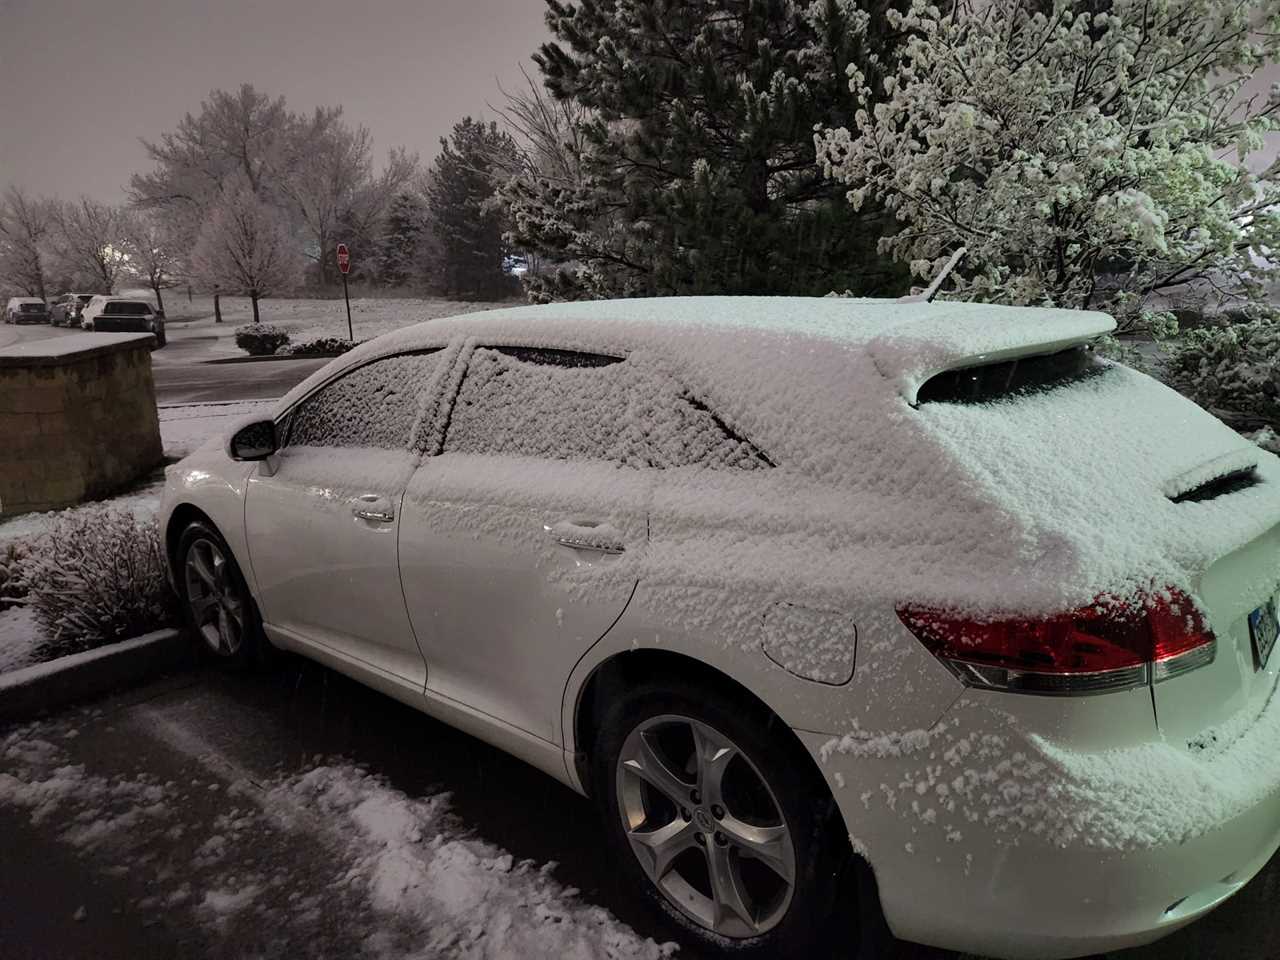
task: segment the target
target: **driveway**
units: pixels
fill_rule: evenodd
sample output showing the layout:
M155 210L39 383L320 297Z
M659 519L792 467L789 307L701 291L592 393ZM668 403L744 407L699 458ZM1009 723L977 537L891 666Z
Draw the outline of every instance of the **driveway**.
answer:
M108 958L180 956L353 957L372 952L383 956L504 957L514 954L467 945L469 936L496 937L503 922L528 923L536 933L551 909L565 937L578 924L604 923L597 914L565 913L564 887L580 890L580 911L602 906L623 923L648 929L604 857L592 804L528 766L318 665L289 656L271 672L243 677L207 669L153 683L0 738L0 822L5 823L0 884L0 955L9 958ZM370 857L334 842L374 818L352 800L355 820L345 820L331 808L335 768L375 785L387 796L436 818L418 847L440 859L452 836L491 852L470 874L422 874L433 880L421 889L399 881L400 906L389 910L376 885L364 887ZM1280 862L1274 860L1243 892L1208 918L1153 946L1115 955L1107 960L1271 960L1280 954ZM59 778L73 777L63 807L11 809L10 772L30 783L42 764L41 797L55 792ZM620 946L605 953L598 936L580 953L522 953L533 960L546 956L647 957L632 936L608 932ZM493 904L532 883L554 883L559 893L541 892L495 919ZM902 945L891 960L940 960L944 953ZM455 899L497 870L500 876L474 903ZM418 901L435 903L424 920L403 912ZM414 873L398 860L380 882ZM444 901L433 900L433 885L448 887Z
M199 403L277 398L329 361L317 359L222 363L208 363L210 359L245 356L224 336L214 336L205 331L213 325L205 322L192 329L178 321L168 326L169 341L166 347L151 354L158 404ZM0 348L14 343L56 338L81 333L79 329L57 328L46 325L0 325Z

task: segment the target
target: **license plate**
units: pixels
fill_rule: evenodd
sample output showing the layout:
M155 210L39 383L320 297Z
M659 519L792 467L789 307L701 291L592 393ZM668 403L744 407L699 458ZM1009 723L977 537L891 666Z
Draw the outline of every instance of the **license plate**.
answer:
M1252 611L1248 618L1249 627L1257 669L1261 670L1265 667L1280 632L1280 623L1277 619L1276 601L1274 597L1265 604Z

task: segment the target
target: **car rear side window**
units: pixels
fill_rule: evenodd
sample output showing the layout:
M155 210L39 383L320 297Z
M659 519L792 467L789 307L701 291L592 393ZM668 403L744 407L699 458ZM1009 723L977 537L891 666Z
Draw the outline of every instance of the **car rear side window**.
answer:
M514 348L477 348L473 353L452 412L444 452L517 455L550 459L610 461L632 466L666 468L691 465L752 469L771 465L750 442L736 435L722 420L668 376L629 360L569 351Z
M401 449L407 448L418 411L418 399L436 371L440 360L439 350L380 359L356 368L307 397L292 412L288 429L288 446Z

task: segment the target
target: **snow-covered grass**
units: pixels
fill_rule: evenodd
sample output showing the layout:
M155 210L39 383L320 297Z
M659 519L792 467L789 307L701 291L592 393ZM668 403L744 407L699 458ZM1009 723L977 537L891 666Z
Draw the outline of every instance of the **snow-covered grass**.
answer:
M77 748L77 717L21 727L0 740L0 816L21 816L35 826L55 830L60 842L97 862L139 872L156 893L129 905L140 920L181 917L220 942L233 943L267 926L281 943L328 952L334 929L352 941L351 953L335 947L334 954L380 958L439 957L497 960L519 957L573 960L656 960L674 955L676 946L641 938L605 910L584 903L550 874L555 865L524 861L472 835L451 811L446 793L412 797L349 763L316 759L302 770L263 782L221 757L210 743L193 741L186 730L167 737L168 723L159 717L153 726L163 741L189 752L204 766L195 777L163 780L146 771L122 773L109 760Z
M467 302L426 298L358 298L351 301L352 332L355 340L366 340L391 331L427 320L507 306L512 303ZM166 299L169 341L216 337L216 347L243 356L233 343L236 328L252 322L252 307L247 297L222 297L223 324L216 324L213 318L212 297L198 296L190 303L184 297ZM266 299L259 303L261 322L282 328L296 341L328 337L347 338L348 332L345 305L343 299ZM163 352L157 352L157 360L164 361Z

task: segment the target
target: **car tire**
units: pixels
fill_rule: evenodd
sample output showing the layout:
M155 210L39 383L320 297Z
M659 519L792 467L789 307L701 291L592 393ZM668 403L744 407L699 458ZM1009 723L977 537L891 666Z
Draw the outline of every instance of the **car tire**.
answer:
M202 521L193 521L182 531L175 554L174 575L185 624L204 656L234 670L246 670L264 664L269 656L269 646L263 634L260 615L233 553L224 539L212 525Z
M647 684L605 706L591 760L591 781L621 880L642 892L663 937L678 940L698 954L751 959L829 955L835 941L851 956L872 956L858 945L861 932L857 872L867 868L852 856L841 817L828 788L777 720L756 704L746 704L715 689L676 681ZM712 765L697 763L698 745L717 747L725 758L718 781ZM651 757L658 757L660 789L638 772ZM720 890L738 891L737 910L724 909L734 897L718 897L712 870L721 876ZM774 867L739 840L770 837L756 847L779 865ZM657 834L680 837L660 851L653 841ZM846 908L837 909L837 897L852 896ZM671 794L688 791L682 802ZM710 797L695 788L705 784Z

